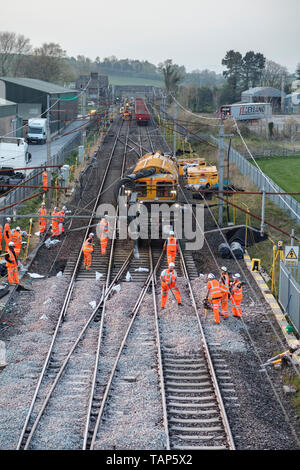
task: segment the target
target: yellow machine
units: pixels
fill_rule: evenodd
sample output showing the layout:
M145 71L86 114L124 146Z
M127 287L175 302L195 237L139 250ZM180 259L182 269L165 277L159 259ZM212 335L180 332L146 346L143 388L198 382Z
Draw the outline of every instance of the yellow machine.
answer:
M127 197L130 199L131 195L135 193L137 201L143 201L143 203L165 201L163 202L174 203L176 200L179 176L177 162L171 157L159 151L157 151L152 154L146 154L138 160L137 164L132 173L118 183L116 189L118 195L119 189L123 188Z
M131 120L132 116L129 110L129 108L125 108L125 109L122 114L122 118L124 122L125 121Z
M187 177L186 187L190 189L194 192L196 192L200 190L205 189L213 188L218 182L218 172L216 166L209 166L203 165L205 166L191 166L186 168L186 179Z
M179 175L182 176L185 174L184 171L186 168L190 166L197 167L206 165L205 159L204 158L196 157L194 158L182 158L178 159L178 161Z

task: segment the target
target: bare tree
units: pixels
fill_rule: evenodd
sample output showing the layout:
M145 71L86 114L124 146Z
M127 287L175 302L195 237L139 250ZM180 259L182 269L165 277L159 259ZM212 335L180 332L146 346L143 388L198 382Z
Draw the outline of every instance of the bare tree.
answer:
M0 32L0 75L4 76L10 74L15 75L21 60L24 55L29 54L31 50L30 40L22 35L18 35L13 32L3 31L5 32Z
M66 81L72 81L74 78L74 71L71 64L66 59L66 51L62 49L60 45L56 43L45 43L39 48L34 49L33 55L29 57L24 70L24 74L28 77L58 83L62 83Z
M267 59L266 63L265 68L262 73L261 82L261 86L266 86L273 87L279 89L281 88L282 76L287 77L288 73L287 68L273 61Z

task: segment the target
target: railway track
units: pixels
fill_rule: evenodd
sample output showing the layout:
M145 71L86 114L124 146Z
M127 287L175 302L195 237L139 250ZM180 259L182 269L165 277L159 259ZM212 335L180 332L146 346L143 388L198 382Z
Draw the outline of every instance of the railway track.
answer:
M30 446L37 428L45 411L50 398L70 359L72 354L94 319L98 320L104 316L106 300L115 282L118 281L128 263L132 253L126 258L114 279L110 284L110 278L114 248L114 243L116 232L116 220L115 220L113 237L110 243L110 259L108 265L108 271L106 275L105 284L101 298L93 312L85 324L78 324L71 338L68 332L68 327L67 323L63 324L66 319L68 311L77 281L82 277L82 248L71 261L71 271L66 271L70 274L70 280L49 349L41 372L39 378L17 445L17 449L28 449ZM110 171L122 126L121 125L113 144L107 163L101 184L96 198L91 217L85 231L84 240L90 230L97 207L102 199L102 195L111 184L111 178L114 178L116 171L111 171ZM126 158L126 145L125 145L122 158L121 171L122 175L124 171ZM98 343L101 343L102 328L99 329ZM127 136L129 132L129 125L125 135ZM82 328L78 337L77 335L79 328ZM64 353L60 352L63 345ZM110 178L106 178L110 172ZM66 355L66 351L71 351ZM120 176L120 168L118 171Z
M158 371L161 393L167 448L192 449L233 449L234 445L212 362L199 318L190 280L198 276L190 253L180 251L180 257L176 261L176 269L181 270L189 283L190 294L196 317L201 338L199 342L199 351L188 357L169 352L161 331L157 303L157 278L159 270L166 267L166 260L161 249L149 247L140 247L138 259L134 257L129 245L117 239L117 219L115 219L112 239L110 240L106 257L96 256L92 267L102 273L103 287L93 311L88 317L84 317L70 337L68 329L69 319L67 312L72 302L72 297L76 282L85 282L92 279L95 275L82 269L81 251L70 259L64 274L70 274L70 282L65 299L46 359L18 442L17 449L40 448L40 443L47 446L47 426L52 415L57 416L63 406L64 424L74 424L73 405L75 405L78 413L78 430L86 416L82 444L83 449L94 449L98 441L98 435L103 429L104 417L112 391L112 384L115 380L119 361L137 327L138 314L148 290L152 290L155 325L154 325ZM109 373L101 368L102 351L106 325L106 303L115 285L124 279L129 269L133 280L142 286L137 291L137 299L132 308L129 323L120 345L116 348L114 361ZM121 126L114 142L104 175L92 213L94 214L102 195L111 184L111 178L115 177L115 171L107 178L121 131ZM124 173L129 132L129 126L126 134L121 167L121 177ZM154 151L154 141L147 131L142 138L148 138L148 144ZM93 219L93 214L86 229L85 236L89 232ZM141 144L140 151L144 150Z

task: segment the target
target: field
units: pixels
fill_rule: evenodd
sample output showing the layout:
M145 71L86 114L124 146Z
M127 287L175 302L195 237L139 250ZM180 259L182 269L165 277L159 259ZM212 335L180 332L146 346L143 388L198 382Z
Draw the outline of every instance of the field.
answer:
M119 75L108 75L109 79L109 83L112 85L147 85L151 86L162 87L164 86L162 81L158 80L149 79L145 78L133 77L121 74Z
M300 170L300 157L294 156L289 157L280 157L257 159L257 162L262 171L268 175L276 183L283 189L288 192L300 192L300 184L299 180ZM300 196L294 196L297 201L300 202Z

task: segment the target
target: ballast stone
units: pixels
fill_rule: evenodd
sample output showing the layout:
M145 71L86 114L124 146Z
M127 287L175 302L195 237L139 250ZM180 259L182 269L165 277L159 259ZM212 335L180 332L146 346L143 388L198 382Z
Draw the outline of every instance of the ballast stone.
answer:
M0 370L2 370L7 366L6 357L6 351L5 342L1 340L0 341Z

